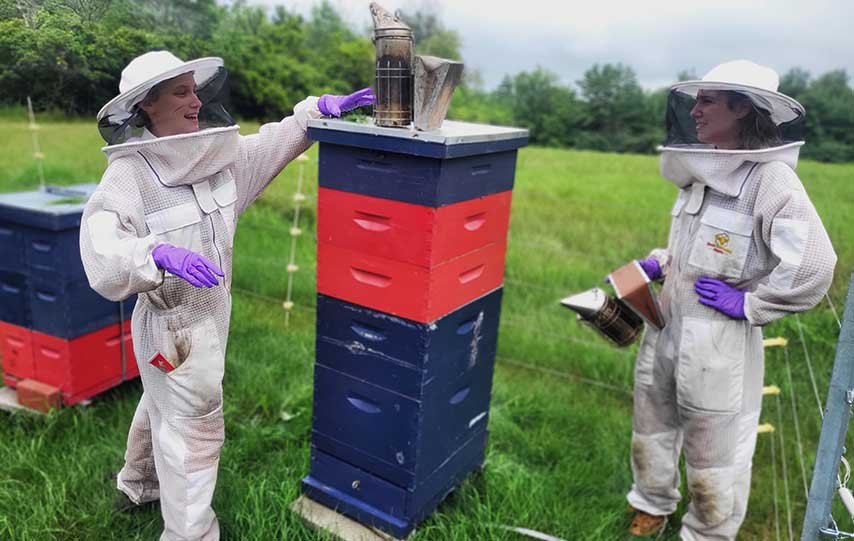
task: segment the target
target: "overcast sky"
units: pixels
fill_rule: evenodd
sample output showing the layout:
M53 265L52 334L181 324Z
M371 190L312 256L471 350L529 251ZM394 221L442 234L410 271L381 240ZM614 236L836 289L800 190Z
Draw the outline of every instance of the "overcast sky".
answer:
M494 0L381 0L380 4L391 10L398 8L409 10L425 5L437 8L446 27L457 31L462 39L462 53L466 66L479 70L487 89L496 86L504 75L533 70L538 64L557 74L564 83L575 83L593 63L625 63L633 68L642 86L649 89L670 85L680 70L692 69L700 76L722 61L744 58L775 68L781 75L794 66L802 67L815 76L833 69L843 69L854 75L854 0L786 0L764 1L738 0L592 0L588 1L528 0L517 2ZM370 24L369 0L330 0L357 29ZM251 0L255 4L270 6L280 4L306 15L318 0Z

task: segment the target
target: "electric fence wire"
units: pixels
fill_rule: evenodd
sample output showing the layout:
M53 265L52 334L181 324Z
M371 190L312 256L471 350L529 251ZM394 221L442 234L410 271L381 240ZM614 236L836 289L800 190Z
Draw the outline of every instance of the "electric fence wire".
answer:
M812 387L815 397L819 412L819 415L822 420L824 419L824 413L820 396L816 382L811 360L805 338L802 325L800 319L799 314L795 313L795 320L801 344L803 349Z
M632 392L630 388L616 385L584 376L577 373L565 372L535 365L510 358L502 356L496 356L496 359L503 363L548 375L589 384L614 391L618 393L631 396ZM233 287L232 291L238 292L249 296L255 298L280 305L282 300L250 290L238 287ZM294 307L307 312L315 312L315 307L297 305Z
M800 429L800 421L796 403L796 395L793 382L788 346L783 348L788 385L791 392L790 401L792 412L798 452L798 458L804 490L805 498L808 499L809 495L807 476L806 472L803 447Z
M785 450L785 443L781 412L782 408L780 394L776 394L776 408L779 438L781 462L781 468L783 476L783 485L788 531L788 540L791 541L794 539L793 534L793 530L791 504L789 494L789 487L787 466Z
M825 297L830 307L839 329L841 330L842 326L838 313L832 300L828 293L825 293Z
M538 372L546 375L558 377L595 386L613 391L620 394L631 396L633 395L631 388L622 387L572 373L564 372L527 363L503 356L496 356L496 360L503 364Z
M770 438L771 444L772 479L773 500L774 516L774 521L776 536L776 540L780 541L780 522L779 517L778 494L777 477L776 454L776 439L772 433Z
M548 243L542 240L529 238L524 240L526 246L537 246L551 250L563 256L577 256L587 261L594 261L604 269L612 270L624 264L623 258L617 258L592 254L581 249ZM282 228L247 222L240 224L238 231L245 229L273 234L278 238L283 238L290 235L290 231ZM554 291L560 294L565 294L566 290L554 287L548 287L537 284L525 283L525 287ZM313 242L317 243L317 234L313 228L311 232L307 232L304 236ZM511 237L508 241L512 245L513 241Z
M275 234L277 238L291 237L291 231L287 229L246 222L248 223L241 223L238 228L239 233L242 229L246 229ZM316 233L313 228L311 233L304 236L316 243L317 239Z

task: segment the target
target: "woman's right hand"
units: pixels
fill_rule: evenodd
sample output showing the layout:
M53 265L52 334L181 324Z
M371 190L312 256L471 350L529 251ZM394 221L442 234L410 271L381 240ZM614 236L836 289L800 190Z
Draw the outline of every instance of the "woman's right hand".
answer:
M340 117L342 113L363 106L374 104L376 100L371 87L367 87L345 96L326 94L322 95L318 101L318 108L321 113L326 116Z
M210 260L199 254L190 250L169 244L160 244L152 251L152 256L157 267L167 271L183 279L195 287L211 288L219 284L214 274L224 277L224 272Z

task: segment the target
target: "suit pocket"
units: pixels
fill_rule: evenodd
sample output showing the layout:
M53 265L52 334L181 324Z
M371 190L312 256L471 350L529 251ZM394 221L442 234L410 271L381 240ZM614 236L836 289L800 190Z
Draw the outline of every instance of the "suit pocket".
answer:
M694 241L689 259L689 264L708 272L715 277L720 276L734 278L741 278L752 240L753 220L751 216L716 207L708 207L701 218L701 224L698 230Z
M738 321L721 321L692 318L684 318L682 323L677 380L677 402L681 406L695 410L716 413L736 413L741 410L743 390L746 336L745 323Z
M166 351L174 351L179 361L179 367L166 375L166 384L170 400L177 414L184 417L196 417L208 414L222 404L221 384L224 372L224 352L220 346L218 333L213 319L208 318L195 326L174 331L168 331L165 340L172 340L174 344L163 344Z
M213 198L218 206L224 222L229 232L229 236L233 238L235 231L235 224L236 220L235 211L237 198L236 183L230 171L226 171L222 173L227 180L212 191Z
M202 253L201 231L201 215L195 202L191 202L145 215L145 220L149 229L157 238L163 242L188 249L198 253Z

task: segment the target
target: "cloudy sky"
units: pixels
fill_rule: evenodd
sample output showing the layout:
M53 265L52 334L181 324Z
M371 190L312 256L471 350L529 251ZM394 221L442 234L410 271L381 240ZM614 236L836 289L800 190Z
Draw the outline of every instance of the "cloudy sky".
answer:
M782 74L795 65L815 75L841 68L854 76L854 0L781 0L769 1L733 0L588 0L526 0L522 2L495 0L380 0L380 4L391 10L398 8L411 11L420 6L430 6L439 12L445 25L459 32L462 38L462 53L467 66L478 69L487 88L495 87L505 75L531 70L540 65L558 74L564 83L574 83L595 63L623 63L632 67L644 88L656 88L671 84L680 70L691 69L701 75L721 61L744 58L772 67ZM370 25L369 0L330 0L357 29ZM254 4L269 6L280 4L306 15L317 0L253 0Z

